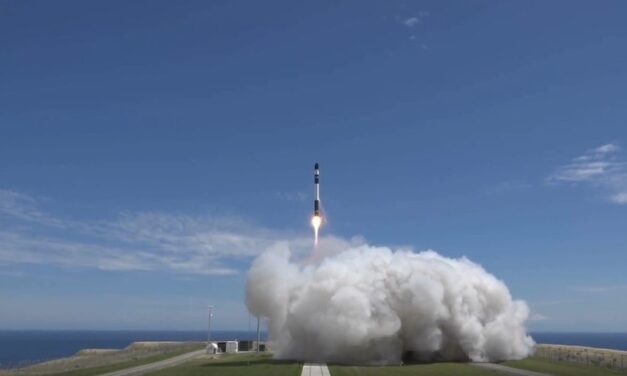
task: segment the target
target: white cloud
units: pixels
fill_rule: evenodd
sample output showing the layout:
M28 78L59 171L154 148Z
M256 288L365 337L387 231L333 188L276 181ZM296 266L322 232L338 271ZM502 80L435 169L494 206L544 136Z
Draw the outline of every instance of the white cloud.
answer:
M398 18L405 27L411 28L415 27L422 23L424 19L430 15L430 11L420 11L414 16L402 19Z
M568 183L575 184L579 183L591 185L601 190L606 198L611 202L618 204L627 204L627 162L620 153L621 149L618 145L609 143L587 151L585 154L575 158L568 164L558 167L553 174L548 177L547 182L555 184Z
M620 147L614 144L609 143L611 144L606 144L598 147L595 149L593 150L597 153L603 154L615 152L621 149L620 148Z
M610 196L610 200L618 204L627 204L627 192L620 192Z
M403 19L403 24L408 27L413 27L421 23L421 20L417 17L411 17L404 20Z
M220 275L238 273L241 267L236 267L242 261L250 259L277 243L287 242L304 254L310 250L312 239L307 235L271 230L256 226L236 218L216 218L204 216L175 215L159 213L126 213L113 220L106 220L86 222L53 216L40 209L40 203L36 198L12 191L0 191L0 210L3 226L0 232L0 264L8 265L17 263L44 264L94 268L113 271L138 270L163 270L183 274L209 274ZM29 226L21 226L19 222L28 221Z

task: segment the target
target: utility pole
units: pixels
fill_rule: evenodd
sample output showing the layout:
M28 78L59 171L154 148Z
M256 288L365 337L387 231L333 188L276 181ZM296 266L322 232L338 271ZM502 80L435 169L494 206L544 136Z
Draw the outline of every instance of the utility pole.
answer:
M211 321L213 314L213 310L214 306L212 305L211 304L208 308L208 329L207 340L208 346L210 345L211 335Z
M257 318L257 347L256 352L259 353L260 351L260 319L258 315Z

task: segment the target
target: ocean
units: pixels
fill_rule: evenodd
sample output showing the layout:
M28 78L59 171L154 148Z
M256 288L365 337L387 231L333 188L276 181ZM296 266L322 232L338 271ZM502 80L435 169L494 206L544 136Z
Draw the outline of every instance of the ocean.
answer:
M207 331L41 331L29 330L27 331L0 331L0 368L12 368L58 358L70 356L85 348L123 348L136 341L183 340L194 340L201 341L206 340ZM587 346L627 350L627 333L586 333L540 332L542 333L530 333L537 343L544 343ZM256 333L251 331L212 331L212 340L250 340L256 338ZM262 337L265 341L265 332Z

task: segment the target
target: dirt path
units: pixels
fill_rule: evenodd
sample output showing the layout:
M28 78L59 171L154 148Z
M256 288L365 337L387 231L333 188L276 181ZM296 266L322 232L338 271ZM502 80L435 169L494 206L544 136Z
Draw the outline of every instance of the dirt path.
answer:
M550 376L549 374L530 371L511 367L505 366L499 364L489 363L470 363L475 366L488 369L500 372L506 374L516 376Z
M131 376L142 375L146 373L174 366L185 362L189 360L205 354L207 350L203 349L184 354L160 361L139 366L126 369L103 374L99 376Z

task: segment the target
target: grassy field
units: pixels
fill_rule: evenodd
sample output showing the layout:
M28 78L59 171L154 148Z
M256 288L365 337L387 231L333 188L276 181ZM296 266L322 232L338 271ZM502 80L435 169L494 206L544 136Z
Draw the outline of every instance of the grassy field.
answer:
M72 356L35 364L26 367L13 369L0 369L0 376L37 376L41 375L54 376L66 375L71 376L82 376L99 375L106 372L110 372L159 361L204 348L205 344L198 342L136 342L121 350L105 351L92 349L83 350Z
M184 364L150 373L147 375L156 376L193 376L197 375L210 376L245 376L249 375L260 376L300 376L302 368L302 363L298 362L282 362L272 360L271 356L267 354L258 355L256 354L224 354L218 359L212 359L204 358L193 360Z
M434 364L422 364L398 366L373 366L367 367L330 365L329 369L332 376L411 376L431 375L454 376L481 376L485 375L493 376L502 374L469 365L458 363L436 363Z
M110 365L104 366L87 368L50 374L50 376L92 376L124 369L155 362L184 354L191 350L187 349L185 350L179 351L156 355L146 357L134 360L126 361Z
M197 359L181 365L158 371L148 374L152 376L189 376L204 375L245 376L249 375L270 376L300 376L302 369L302 363L296 362L282 362L272 360L270 355L242 354L224 355L218 359ZM501 374L464 364L454 363L440 363L436 364L429 364L377 367L364 367L333 365L329 367L332 376L355 376L359 375L370 376L388 375L393 376L400 376L409 375L413 376L430 375L455 376L459 375L470 376L493 376Z
M539 372L547 373L558 376L608 376L627 375L626 371L613 370L601 367L591 366L581 364L565 362L556 362L532 358L522 360L505 362L504 365L516 368L524 369Z
M248 375L271 376L299 376L302 369L302 364L297 362L282 362L272 360L269 355L243 354L224 355L219 359L196 359L181 365L154 372L149 374L155 376L172 376L177 375L186 376L205 375L244 376ZM399 366L351 366L329 365L331 376L410 376L432 375L453 376L457 375L472 376L493 376L501 374L465 364L455 363L436 363ZM627 373L604 368L563 362L557 362L535 359L525 359L525 360L505 362L506 366L551 374L557 376L625 376ZM90 376L132 367L166 359L180 354L171 353L158 355L108 366L90 368L55 374L53 375L82 376Z
M150 373L151 376L194 376L198 375L215 376L245 376L249 375L270 376L300 376L302 368L302 363L296 362L282 362L272 360L270 355L242 354L226 354L217 359L211 359L205 358L193 360L181 365ZM437 363L433 364L421 364L398 366L357 366L329 365L331 376L413 376L430 375L453 376L493 376L502 374L495 371L484 369L467 364L459 363ZM571 363L559 363L536 359L528 359L524 360L502 363L507 366L551 374L557 376L625 376L627 373L615 371L599 367L587 366ZM75 376L88 374L68 374Z
M181 365L154 372L149 374L155 376L172 376L177 375L186 376L205 375L244 376L248 375L271 376L299 376L302 369L302 363L294 362L282 362L272 360L270 355L242 354L225 355L218 359L196 359ZM473 376L493 376L501 374L465 364L455 363L436 363L399 366L353 366L329 365L331 376L410 376L433 375L452 376L456 375ZM505 362L506 366L551 374L557 376L625 376L627 373L604 368L563 362L555 362L537 359L525 359L525 360ZM178 355L180 353L168 353L108 366L90 368L55 374L53 375L82 376L90 376L132 367L165 359Z

